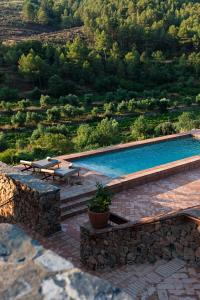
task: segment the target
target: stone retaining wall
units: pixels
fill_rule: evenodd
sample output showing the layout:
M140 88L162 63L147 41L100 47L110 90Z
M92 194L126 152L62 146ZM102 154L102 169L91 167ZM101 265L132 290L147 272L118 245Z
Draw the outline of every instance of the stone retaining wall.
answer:
M32 177L31 175L24 174L4 165L0 165L0 222L21 223L29 227L33 230L38 232L42 235L48 235L60 230L60 190L57 188Z
M181 214L182 215L171 216L158 220L145 223L137 224L130 223L101 230L95 231L88 223L81 227L81 247L80 251L82 263L91 269L99 269L123 265L127 264L142 263L148 262L152 263L161 258L169 260L175 257L178 257L188 262L200 265L200 221Z
M0 287L0 300L48 300L69 299L73 300L88 299L95 299L130 300L134 299L118 288L105 281L76 269L71 262L59 256L50 250L46 250L37 242L33 240L22 230L18 227L10 224L0 224L0 272L2 275Z

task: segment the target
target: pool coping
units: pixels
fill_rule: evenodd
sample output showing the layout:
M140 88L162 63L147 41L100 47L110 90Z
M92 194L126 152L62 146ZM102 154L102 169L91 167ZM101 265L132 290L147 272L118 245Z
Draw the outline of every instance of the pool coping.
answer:
M116 192L122 191L122 190L154 181L182 172L184 172L196 168L200 167L200 155L197 155L165 164L161 165L151 168L140 171L127 175L112 179L107 185L110 189ZM157 143L164 142L176 139L190 137L200 138L200 130L193 130L189 132L170 135L139 141L122 144L79 153L75 153L58 157L58 159L62 159L67 161L72 162L77 159L83 158L100 154L114 152L130 148L135 148L143 146Z

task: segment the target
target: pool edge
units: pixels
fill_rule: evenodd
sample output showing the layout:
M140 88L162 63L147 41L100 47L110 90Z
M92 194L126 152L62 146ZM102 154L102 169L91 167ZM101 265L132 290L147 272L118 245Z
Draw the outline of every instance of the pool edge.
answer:
M155 181L169 176L196 168L200 167L200 155L192 156L184 159L178 160L165 164L161 165L148 169L140 171L118 178L113 179L106 185L115 192L123 191L125 189L133 188L133 187ZM76 153L67 155L59 156L58 159L62 159L68 161L73 161L77 159L84 158L95 155L118 151L130 148L135 148L140 147L145 145L149 145L162 142L189 137L200 138L200 130L192 130L192 131L184 133L169 135L163 137L153 138L141 141L133 142L102 148L95 150L88 151L80 153Z

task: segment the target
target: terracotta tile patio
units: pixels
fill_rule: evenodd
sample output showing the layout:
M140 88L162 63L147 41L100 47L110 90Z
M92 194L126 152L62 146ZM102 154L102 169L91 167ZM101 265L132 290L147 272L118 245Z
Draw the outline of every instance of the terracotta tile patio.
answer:
M169 262L161 260L153 264L129 265L106 272L104 270L92 273L103 278L120 287L132 295L134 299L147 299L172 300L183 299L187 300L200 299L200 268L191 267L181 260L175 259ZM162 179L156 182L147 184L119 193L115 195L110 210L133 221L143 218L156 216L192 206L200 205L200 168L180 174L171 176L166 179ZM75 266L84 269L81 265L79 259L79 231L80 225L87 221L87 215L86 213L73 217L62 223L62 231L46 239L38 237L44 246L53 250L73 262Z

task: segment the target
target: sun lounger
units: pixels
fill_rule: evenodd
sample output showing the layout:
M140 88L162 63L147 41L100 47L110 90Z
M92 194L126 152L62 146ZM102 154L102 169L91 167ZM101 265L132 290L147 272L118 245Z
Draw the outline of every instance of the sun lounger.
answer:
M34 161L28 161L22 160L21 159L20 164L24 165L24 169L20 170L22 171L26 171L32 169L35 171L35 169L46 169L54 167L58 166L57 167L59 168L60 163L61 162L55 159L42 159L44 160Z
M66 168L62 167L64 168L50 169L41 169L40 172L45 174L45 175L42 179L42 180L46 179L50 177L53 177L53 180L56 176L57 177L64 180L67 179L69 179L72 175L77 174L78 174L79 177L80 168L76 167L77 168Z

